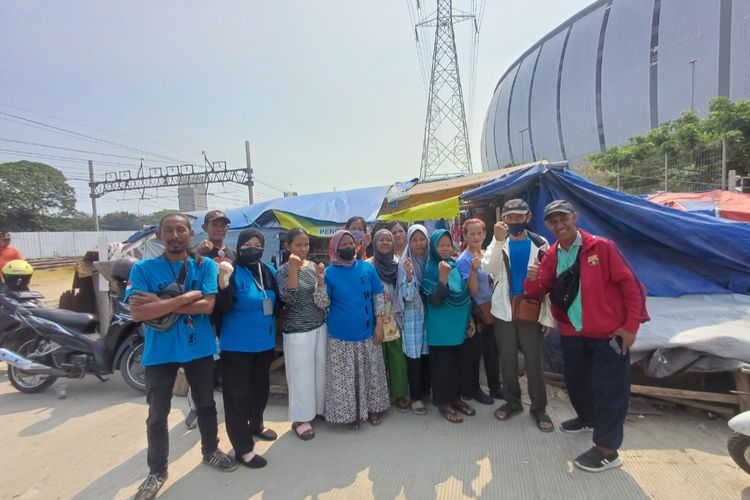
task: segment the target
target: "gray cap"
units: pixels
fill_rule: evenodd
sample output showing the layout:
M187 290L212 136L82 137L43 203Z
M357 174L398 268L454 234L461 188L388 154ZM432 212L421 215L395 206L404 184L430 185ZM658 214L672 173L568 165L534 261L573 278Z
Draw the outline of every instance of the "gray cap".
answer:
M546 205L544 212L544 218L545 220L551 215L555 213L562 213L566 214L575 213L575 209L573 207L568 201L564 200L555 200Z
M503 205L501 216L517 214L523 215L528 214L530 210L528 204L524 200L520 199L512 199L508 201Z

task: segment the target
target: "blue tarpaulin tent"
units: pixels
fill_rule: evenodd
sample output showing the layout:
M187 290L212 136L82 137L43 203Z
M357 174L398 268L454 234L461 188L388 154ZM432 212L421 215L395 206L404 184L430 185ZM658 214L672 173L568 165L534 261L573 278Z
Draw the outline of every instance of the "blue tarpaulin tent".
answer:
M579 227L594 234L614 240L652 296L677 297L685 294L750 293L750 224L730 221L688 212L682 212L594 184L565 168L565 164L550 164L535 166L489 183L464 193L461 198L465 203L493 199L499 203L515 197L526 199L536 217L531 221L531 229L546 236L550 241L554 240L544 226L541 215L546 204L555 199L566 199L574 205L580 215Z

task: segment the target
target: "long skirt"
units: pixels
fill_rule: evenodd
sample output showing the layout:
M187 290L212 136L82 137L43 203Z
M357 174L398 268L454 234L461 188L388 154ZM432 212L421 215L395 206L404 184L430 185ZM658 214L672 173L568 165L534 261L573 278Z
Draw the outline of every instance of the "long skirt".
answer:
M382 343L382 347L387 376L389 392L392 398L406 397L409 391L406 358L403 352L401 337L394 340Z
M333 423L345 423L367 419L369 414L385 411L390 405L382 348L378 345L375 345L371 337L361 341L350 342L329 337L326 359L326 395L325 408L327 421Z
M308 422L313 420L316 415L323 415L325 407L325 377L327 330L326 323L311 331L283 334L283 344L285 359L285 370L289 392L288 419L294 422Z

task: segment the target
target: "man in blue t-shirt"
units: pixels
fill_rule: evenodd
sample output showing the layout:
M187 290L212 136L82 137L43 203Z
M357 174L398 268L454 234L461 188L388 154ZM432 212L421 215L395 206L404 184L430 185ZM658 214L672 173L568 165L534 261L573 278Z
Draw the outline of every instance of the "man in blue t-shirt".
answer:
M147 323L142 363L144 367L149 408L147 423L148 455L147 460L150 471L134 498L140 500L154 498L166 479L169 447L168 422L173 388L179 366L184 369L196 405L204 462L218 470L228 472L237 469L237 462L218 448L218 430L216 409L213 397L215 340L209 317L213 310L217 291L218 267L214 261L205 258L200 266L188 255L190 241L194 236L189 219L181 214L170 214L161 219L156 235L165 247L165 252L160 257L139 261L132 268L125 298L130 303L133 320Z

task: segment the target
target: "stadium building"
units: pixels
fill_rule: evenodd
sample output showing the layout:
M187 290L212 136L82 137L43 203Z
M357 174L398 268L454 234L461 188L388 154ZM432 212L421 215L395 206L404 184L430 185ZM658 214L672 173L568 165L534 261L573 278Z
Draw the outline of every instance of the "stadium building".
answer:
M682 111L693 109L705 117L709 101L716 96L728 96L733 99L750 99L750 0L604 0L593 3L548 34L519 57L498 81L484 124L481 149L483 171L539 160L568 160L573 164L590 153L602 151L613 145L626 143L629 137L644 133L664 122L678 118Z

